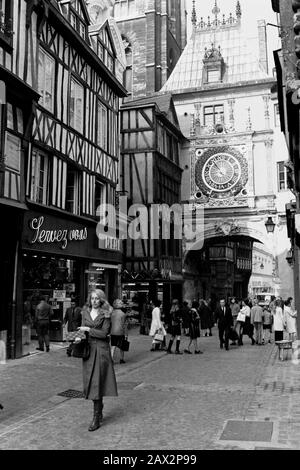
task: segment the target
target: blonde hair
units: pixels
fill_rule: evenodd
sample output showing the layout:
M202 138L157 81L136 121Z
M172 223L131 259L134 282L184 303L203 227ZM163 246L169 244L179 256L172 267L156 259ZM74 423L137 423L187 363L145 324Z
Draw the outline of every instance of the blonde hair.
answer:
M103 290L99 289L93 289L89 292L88 297L85 306L89 311L92 308L91 299L93 293L95 293L100 299L102 301L100 306L99 307L104 313L105 317L110 318L112 310L112 308L106 299L106 296Z

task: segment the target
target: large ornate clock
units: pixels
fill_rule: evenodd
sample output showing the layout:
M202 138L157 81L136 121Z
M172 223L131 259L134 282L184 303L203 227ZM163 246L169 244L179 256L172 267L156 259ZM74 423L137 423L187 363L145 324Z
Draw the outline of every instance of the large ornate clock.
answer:
M247 161L239 151L231 147L226 146L211 148L203 151L200 149L196 150L196 155L198 155L198 159L195 166L195 181L197 186L202 194L211 198L224 199L238 194L246 185L248 177Z

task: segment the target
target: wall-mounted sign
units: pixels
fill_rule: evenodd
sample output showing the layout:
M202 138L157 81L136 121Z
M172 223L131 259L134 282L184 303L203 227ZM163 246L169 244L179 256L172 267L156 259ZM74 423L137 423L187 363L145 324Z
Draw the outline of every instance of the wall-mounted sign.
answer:
M106 236L108 237L98 238L99 242L97 247L101 248L118 251L120 251L121 247L121 240L111 237Z
M53 293L53 298L58 300L62 300L66 298L66 290L54 290Z
M74 228L70 229L55 228L50 230L48 229L46 230L42 228L44 222L44 218L45 217L41 216L36 218L31 219L29 226L34 231L32 240L29 242L32 244L38 243L42 244L47 243L56 243L60 244L61 249L65 249L70 241L82 241L87 239L88 234L87 227L85 227L78 229Z
M67 291L69 293L74 293L75 291L75 283L65 283L67 284L63 284L63 289Z

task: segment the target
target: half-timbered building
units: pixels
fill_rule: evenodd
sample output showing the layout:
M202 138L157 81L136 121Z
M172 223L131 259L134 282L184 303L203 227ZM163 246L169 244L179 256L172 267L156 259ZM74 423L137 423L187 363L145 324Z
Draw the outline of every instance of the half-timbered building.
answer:
M181 298L182 277L181 260L181 239L177 238L172 213L169 218L169 236L163 232L164 214L160 211L159 227L154 226L155 222L151 219L151 206L164 204L170 208L175 204L180 203L180 190L182 170L179 163L179 157L180 145L185 139L180 130L174 105L170 94L161 95L156 94L151 97L128 102L122 106L121 117L121 151L120 174L120 191L127 196L129 205L135 205L136 210L128 214L132 216L138 215L141 210L147 209L147 226L143 225L139 230L140 234L136 239L127 238L125 254L125 263L122 277L123 281L123 293L130 299L133 292L137 293L141 304L147 294L152 299L158 297L163 300L165 310L167 311L172 298ZM155 229L158 228L158 233L155 237ZM139 209L140 204L144 209Z
M2 124L6 137L6 151L11 155L12 167L5 164L5 172L14 170L10 179L15 178L19 167L20 177L19 193L9 194L17 185L12 183L4 185L5 197L26 203L21 238L18 250L18 290L17 326L7 325L10 332L15 327L17 343L16 355L22 354L20 343L23 309L32 314L39 295L46 295L55 313L51 334L53 339L62 339L61 321L71 295L76 295L80 305L84 302L91 287L103 288L110 300L116 296L120 283L121 254L118 243L106 237L98 238L96 233L98 208L102 203L114 204L118 179L119 139L119 98L127 94L115 74L116 53L115 40L108 21L89 31L90 22L85 0L20 0L14 2L13 21L14 34L11 39L6 31L5 44L6 50L2 55L1 71L21 85L17 88L22 98L6 105L6 122ZM28 145L20 156L18 169L16 155L20 133L25 135ZM19 103L24 103L24 114ZM23 99L26 93L27 101Z

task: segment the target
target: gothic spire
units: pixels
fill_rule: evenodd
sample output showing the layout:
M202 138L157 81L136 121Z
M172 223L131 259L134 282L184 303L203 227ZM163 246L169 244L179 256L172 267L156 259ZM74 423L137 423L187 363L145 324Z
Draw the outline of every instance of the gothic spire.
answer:
M220 12L220 10L217 4L217 0L215 0L215 4L213 9L212 12L214 14L215 18L214 22L217 26L218 22L218 16Z
M240 1L238 0L237 0L236 9L236 15L237 19L240 19L242 14L241 9Z
M193 27L196 27L197 19L196 11L195 6L195 0L193 0L192 12L191 16L191 20Z

